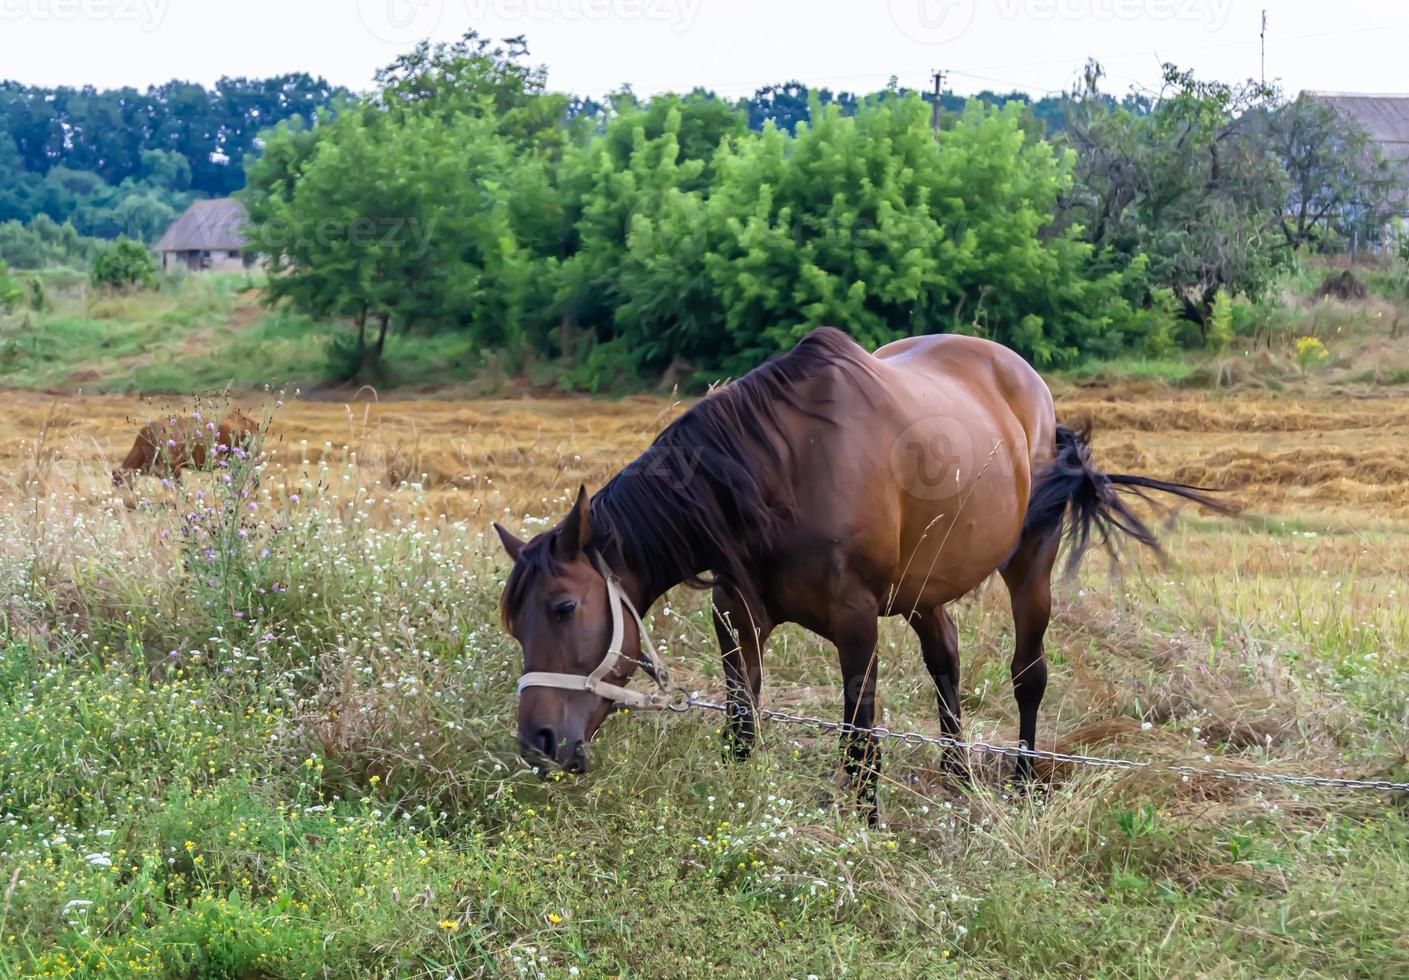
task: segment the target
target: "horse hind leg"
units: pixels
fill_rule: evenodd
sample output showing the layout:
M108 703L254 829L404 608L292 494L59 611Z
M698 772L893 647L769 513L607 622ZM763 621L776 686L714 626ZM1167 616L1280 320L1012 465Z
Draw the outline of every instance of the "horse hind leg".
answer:
M852 727L841 735L846 771L868 824L875 826L878 822L878 784L881 765L881 750L877 739L870 732L875 722L877 618L878 605L868 593L865 599L851 604L834 621L830 636L837 648L844 681L845 722Z
M761 610L756 612L729 586L721 583L713 589L714 624L722 655L726 680L729 714L725 737L727 751L736 759L741 761L750 757L756 737L756 710L761 690L762 674L762 649L774 627Z
M939 605L931 610L912 614L909 619L910 625L918 636L925 665L935 684L942 732L947 738L959 739L961 735L961 708L959 696L960 672L957 627L945 608ZM944 768L957 776L967 776L968 769L961 750L947 747L944 751Z
M1026 748L1036 748L1037 714L1047 686L1048 672L1044 648L1044 638L1051 616L1051 577L1060 539L1059 528L1037 530L1025 535L1000 572L1009 590L1015 633L1015 646L1011 669L1014 694L1019 713L1019 740ZM1032 777L1032 759L1021 755L1017 761L1015 774L1020 783Z

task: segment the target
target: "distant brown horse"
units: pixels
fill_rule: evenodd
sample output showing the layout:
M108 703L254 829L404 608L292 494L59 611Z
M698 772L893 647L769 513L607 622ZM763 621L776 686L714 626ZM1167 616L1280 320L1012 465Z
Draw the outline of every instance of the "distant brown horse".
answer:
M146 474L180 481L182 471L189 467L201 469L228 456L234 451L248 449L258 428L254 422L238 411L232 411L217 424L207 422L194 415L150 422L140 430L131 449L122 463L112 474L113 486L130 486L135 475Z
M1082 434L1057 424L1051 394L1040 376L1017 354L995 343L962 336L926 336L903 340L869 354L838 330L823 328L808 335L793 350L706 397L664 430L648 449L589 500L584 489L561 523L526 543L494 525L514 563L500 603L505 624L524 651L517 735L526 754L548 757L572 772L586 770L586 747L640 659L641 628L616 607L644 611L671 587L711 572L715 618L733 716L728 734L736 754L747 755L753 742L764 644L777 625L796 622L836 644L844 682L845 720L865 732L873 727L878 616L902 615L917 635L924 661L936 685L943 732L960 734L958 631L945 608L999 571L1010 593L1016 636L1012 673L1022 743L1035 747L1037 713L1048 681L1043 642L1051 610L1050 580L1064 524L1070 528L1075 562L1095 527L1104 538L1115 529L1153 546L1154 536L1115 491L1159 490L1223 510L1196 488L1141 477L1105 475L1093 467ZM873 820L880 755L874 737L854 734L845 739L847 767ZM1030 775L1030 761L1022 758L1018 775Z

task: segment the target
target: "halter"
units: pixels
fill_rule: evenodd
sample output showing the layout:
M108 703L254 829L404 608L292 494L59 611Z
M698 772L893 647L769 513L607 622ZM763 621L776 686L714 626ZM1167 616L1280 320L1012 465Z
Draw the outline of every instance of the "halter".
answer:
M519 678L518 689L520 695L528 687L546 687L589 692L626 706L640 709L673 707L676 699L670 684L666 665L656 652L639 613L622 589L619 581L598 552L593 551L593 565L605 580L612 619L612 632L608 650L602 662L588 675L539 671L526 672ZM648 662L643 665L656 684L659 691L648 693L638 692L604 680L615 668L621 657L625 621L622 611L623 607L636 624Z

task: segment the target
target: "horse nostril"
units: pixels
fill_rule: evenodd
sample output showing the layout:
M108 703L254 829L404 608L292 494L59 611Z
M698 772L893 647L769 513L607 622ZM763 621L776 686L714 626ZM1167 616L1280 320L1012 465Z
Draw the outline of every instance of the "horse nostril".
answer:
M550 727L545 726L537 730L530 742L531 747L551 760L556 757L558 741L555 731Z

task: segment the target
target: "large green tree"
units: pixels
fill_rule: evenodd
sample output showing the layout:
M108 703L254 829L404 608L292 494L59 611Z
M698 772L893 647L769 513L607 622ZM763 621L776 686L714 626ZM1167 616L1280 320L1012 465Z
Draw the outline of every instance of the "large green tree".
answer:
M1127 263L1146 260L1152 285L1173 291L1187 317L1203 327L1221 290L1261 297L1274 282L1285 254L1277 248L1282 207L1287 198L1286 177L1259 121L1273 93L1254 83L1238 86L1197 80L1192 74L1166 65L1164 90L1149 108L1115 103L1098 91L1101 69L1095 64L1088 67L1080 97L1070 100L1065 137L1076 154L1075 180L1061 210L1064 226L1080 228L1101 256L1119 256Z

